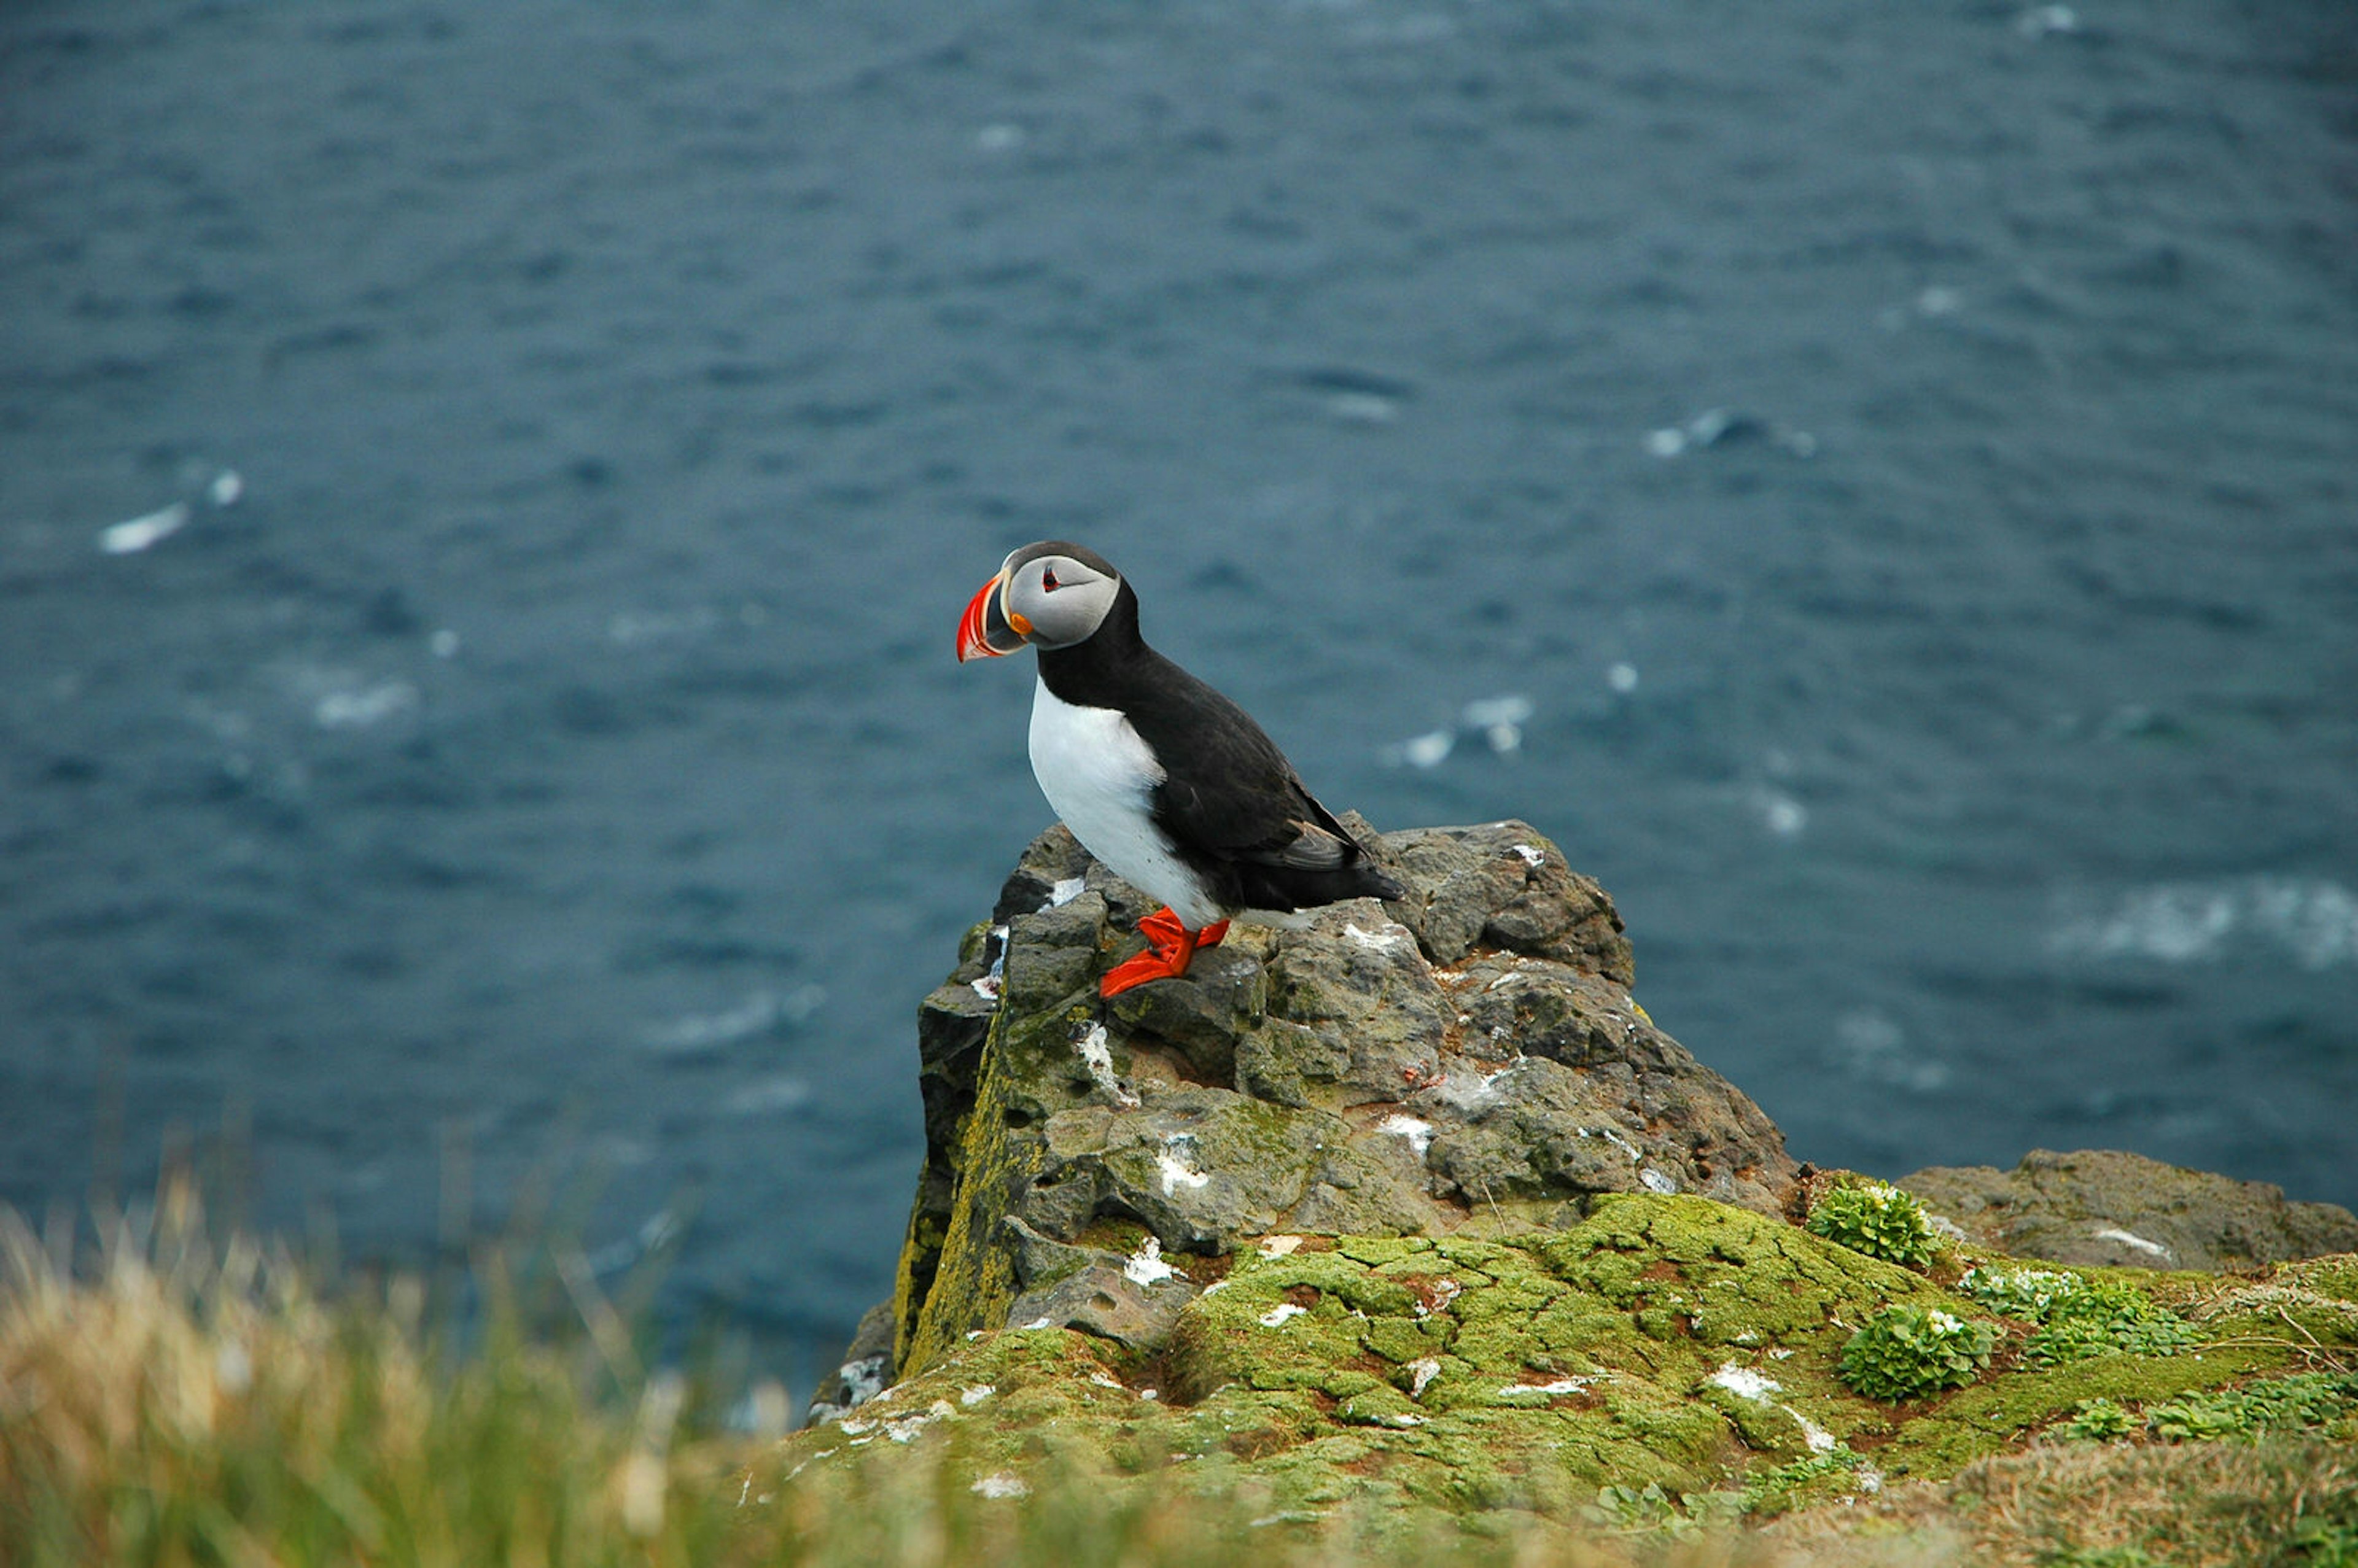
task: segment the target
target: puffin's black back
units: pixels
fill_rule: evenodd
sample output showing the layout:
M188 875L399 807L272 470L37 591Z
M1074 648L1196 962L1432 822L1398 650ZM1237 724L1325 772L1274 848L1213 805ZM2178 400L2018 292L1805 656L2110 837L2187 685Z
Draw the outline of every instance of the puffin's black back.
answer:
M1227 907L1293 911L1363 896L1398 900L1406 891L1366 860L1364 849L1302 784L1290 763L1257 723L1237 705L1147 645L1139 632L1136 597L1125 579L1099 630L1078 645L1039 653L1039 674L1052 694L1071 705L1116 709L1126 716L1166 773L1153 792L1151 816L1180 857L1206 880L1208 891Z

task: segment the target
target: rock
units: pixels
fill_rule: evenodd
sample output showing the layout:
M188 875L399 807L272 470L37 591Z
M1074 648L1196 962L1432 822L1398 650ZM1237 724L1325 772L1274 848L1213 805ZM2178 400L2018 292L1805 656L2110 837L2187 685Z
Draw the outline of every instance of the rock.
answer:
M1142 1227L1167 1256L1228 1257L1268 1234L1496 1235L1578 1224L1600 1194L1693 1192L1776 1215L1795 1173L1776 1129L1749 1099L1660 1032L1630 998L1631 952L1609 898L1529 825L1512 822L1380 836L1353 822L1377 857L1411 892L1398 905L1363 900L1325 909L1298 931L1238 925L1182 980L1155 982L1103 1003L1097 979L1136 946L1135 922L1150 906L1055 827L1030 846L1004 886L991 924L969 933L957 969L925 1002L919 1033L928 1145L896 1292L899 1369L920 1370L974 1332L1005 1327L1022 1301L1135 1334L1139 1315L1114 1284L1124 1227ZM1044 1243L1094 1252L1092 1283L1048 1298L1022 1274Z
M2322 1258L2225 1281L2182 1271L2358 1247L2358 1219L2266 1188L2118 1154L2030 1155L2017 1171L1931 1170L1909 1178L1957 1244L1917 1273L1801 1229L1812 1198L1844 1177L1797 1166L1753 1102L1656 1029L1630 996L1631 952L1608 898L1522 823L1363 836L1410 896L1330 908L1296 931L1238 926L1187 976L1101 1001L1097 978L1133 949L1144 902L1055 828L1030 847L919 1019L927 1148L892 1305L871 1314L806 1429L778 1455L786 1472L890 1465L917 1443L999 1498L1065 1478L1112 1499L1139 1486L1246 1492L1260 1521L1345 1517L1414 1535L1444 1519L1575 1523L1615 1498L1696 1519L1707 1494L1765 1515L1812 1502L1857 1503L1903 1477L1936 1479L2032 1439L2062 1444L2086 1420L2259 1428L2292 1418L2338 1442L2358 1426L2358 1380L2323 1375L2358 1356L2358 1257ZM1999 1352L1963 1386L1895 1403L1860 1396L1839 1375L1852 1336L1889 1307L1977 1324ZM1959 1277L1991 1250L2177 1271L2104 1281L2110 1321L2000 1319L2004 1296Z
M895 1332L891 1303L877 1304L864 1314L834 1374L819 1381L806 1419L811 1424L836 1421L881 1394L892 1382L892 1359Z
M1745 1493L1764 1514L1815 1499L1861 1502L1908 1479L1938 1479L2042 1433L2061 1447L2067 1424L2091 1401L2164 1411L2261 1378L2314 1402L2311 1428L2358 1413L2358 1382L2319 1376L2358 1351L2358 1258L2284 1266L2265 1281L2151 1275L2153 1294L2202 1324L2206 1343L2048 1365L2014 1352L1963 1388L1898 1403L1860 1397L1839 1379L1843 1349L1857 1326L1893 1304L1990 1321L1990 1309L1932 1281L1749 1209L1690 1195L1606 1195L1571 1227L1498 1240L1466 1236L1271 1236L1224 1259L1169 1259L1185 1297L1151 1353L1087 1320L1082 1293L1110 1286L1103 1256L1065 1277L1061 1310L959 1342L848 1421L798 1433L778 1455L781 1471L859 1472L924 1437L957 1474L1044 1489L1061 1476L1112 1501L1139 1487L1250 1494L1264 1519L1343 1517L1411 1539L1452 1518L1494 1537L1523 1524L1579 1522L1606 1487L1682 1498L1696 1518L1704 1493ZM1072 1249L1016 1238L1035 1265L1062 1266ZM2017 1353L2031 1325L1999 1324ZM2306 1341L2287 1336L2288 1308Z
M2282 1261L2358 1249L2358 1217L2337 1205L2288 1201L2279 1187L2176 1167L2130 1152L2090 1150L2065 1154L2036 1150L2009 1173L1986 1166L1927 1168L1898 1183L1956 1224L1974 1241L2015 1255L2080 1265L2213 1271Z

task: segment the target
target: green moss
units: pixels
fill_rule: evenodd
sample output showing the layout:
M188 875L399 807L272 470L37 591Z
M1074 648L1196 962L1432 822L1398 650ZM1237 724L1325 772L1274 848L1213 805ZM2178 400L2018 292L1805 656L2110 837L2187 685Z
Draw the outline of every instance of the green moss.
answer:
M948 1407L922 1431L975 1424L977 1454L1021 1476L1049 1461L1091 1465L1109 1487L1173 1465L1185 1485L1251 1485L1274 1515L1379 1502L1432 1520L1492 1509L1576 1521L1606 1486L1643 1498L1650 1486L1690 1519L1694 1498L1748 1485L1761 1513L1864 1487L1857 1454L1886 1476L1939 1478L2074 1419L2094 1400L2132 1413L2301 1369L2285 1322L2262 1334L2263 1292L2293 1290L2332 1306L2314 1280L2244 1281L2212 1340L2161 1354L2116 1342L2076 1359L2025 1357L2042 1298L2082 1300L2132 1324L2187 1323L2154 1300L2222 1300L2217 1280L2071 1271L2072 1284L1977 1281L2026 1314L1975 1381L1896 1405L1853 1391L1839 1375L1844 1346L1886 1305L1965 1320L1976 1300L1780 1221L1698 1198L1635 1194L1598 1200L1590 1217L1567 1230L1512 1238L1345 1237L1238 1254L1225 1281L1187 1307L1171 1341L1149 1362L1060 1331L947 1337L942 1362L859 1418L897 1422ZM875 1426L867 1446L891 1443L888 1427ZM997 1389L969 1408L966 1390Z
M1032 1058L1071 1054L1071 1032L1089 1018L1087 1008L1022 1016L1005 1008L993 1019L978 1078L976 1107L961 1120L959 1141L950 1156L954 1183L950 1218L931 1251L923 1244L934 1238L914 1236L904 1250L896 1288L897 1365L905 1369L932 1366L972 1329L1002 1323L1016 1293L1011 1251L994 1243L1006 1193L1038 1173L1044 1155L1038 1140L1014 1137L1012 1130L1044 1119L1053 1109L1025 1098L1014 1086L1030 1076L1006 1070L993 1060L1011 1053Z

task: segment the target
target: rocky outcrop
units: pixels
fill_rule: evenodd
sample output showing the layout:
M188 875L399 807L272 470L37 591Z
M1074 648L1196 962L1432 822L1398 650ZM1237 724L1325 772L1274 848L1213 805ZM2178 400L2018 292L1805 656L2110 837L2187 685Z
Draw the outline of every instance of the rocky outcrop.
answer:
M1608 897L1529 825L1510 822L1381 835L1352 824L1411 897L1334 905L1295 931L1238 925L1187 975L1100 1002L1097 979L1132 949L1143 902L1057 827L1032 844L1005 886L993 922L970 933L958 968L924 1003L919 1039L928 1151L895 1296L900 1368L923 1368L971 1332L1044 1321L1080 1325L1130 1344L1159 1340L1189 1292L1166 1260L1227 1258L1267 1235L1498 1236L1572 1227L1600 1194L1697 1194L1769 1215L1779 1213L1796 1171L1775 1128L1751 1100L1658 1029L1630 997L1631 951Z
M1907 1269L1804 1229L1811 1202L1854 1179L1795 1165L1754 1103L1657 1030L1630 996L1631 954L1609 900L1530 827L1509 823L1364 837L1410 897L1336 906L1295 931L1238 927L1187 976L1100 1002L1097 978L1134 948L1141 901L1057 828L1033 844L920 1020L927 1152L892 1309L872 1314L807 1428L780 1455L786 1473L849 1471L924 1444L994 1498L1076 1474L1109 1497L1137 1484L1249 1492L1264 1522L1354 1515L1406 1530L1512 1510L1535 1520L1673 1524L1866 1499L1899 1477L1937 1478L2028 1442L2289 1431L2342 1443L2358 1433L2358 1258L2329 1257L2226 1279L2189 1271L2358 1248L2347 1212L2123 1154L2031 1155L2017 1171L1922 1171L1906 1184L1951 1221L1951 1239ZM1898 1355L1931 1333L1973 1337L1986 1350L1965 1372L1871 1398L1849 1364L1863 1325L1893 1324L1876 1354ZM2136 1270L2023 1272L2005 1253Z
M1985 1166L1926 1168L1898 1183L1983 1245L2016 1256L2083 1265L2209 1271L2266 1264L2331 1253L2358 1251L2358 1217L2337 1205L2290 1201L2277 1186L2177 1167L2124 1152L2085 1151L2070 1153L2034 1151L2010 1173Z

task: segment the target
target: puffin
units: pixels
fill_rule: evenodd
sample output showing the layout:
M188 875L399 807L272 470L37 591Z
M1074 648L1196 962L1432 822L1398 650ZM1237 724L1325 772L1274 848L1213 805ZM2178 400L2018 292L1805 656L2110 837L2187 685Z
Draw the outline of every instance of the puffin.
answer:
M958 662L1036 649L1038 676L1028 737L1034 777L1050 805L1091 856L1163 906L1139 922L1149 949L1109 969L1098 988L1108 1000L1152 980L1184 977L1196 950L1219 943L1234 917L1282 925L1301 924L1300 912L1352 898L1404 899L1407 890L1371 863L1365 847L1310 794L1274 741L1235 703L1148 645L1141 634L1137 594L1105 557L1071 542L1050 540L1015 549L967 605L957 635Z

